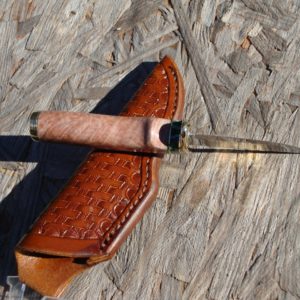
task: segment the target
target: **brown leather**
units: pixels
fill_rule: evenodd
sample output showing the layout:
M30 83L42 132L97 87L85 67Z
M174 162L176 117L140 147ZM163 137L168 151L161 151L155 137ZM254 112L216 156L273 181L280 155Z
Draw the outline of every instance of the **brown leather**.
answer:
M156 155L101 152L93 151L88 156L86 160L79 168L69 182L35 223L31 230L21 241L16 249L16 254L19 275L22 281L43 295L59 296L72 277L92 265L111 258L119 248L156 197L158 188L158 173L161 156ZM182 118L184 91L182 79L176 66L170 58L165 57L155 68L121 115L126 116L147 116L172 119L178 120Z

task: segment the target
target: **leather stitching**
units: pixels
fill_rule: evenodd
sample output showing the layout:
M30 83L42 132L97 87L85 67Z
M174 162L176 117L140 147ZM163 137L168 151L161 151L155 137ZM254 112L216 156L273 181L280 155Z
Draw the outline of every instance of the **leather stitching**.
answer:
M118 237L118 233L150 190L152 181L156 174L152 174L152 157L118 153L102 153L92 152L65 188L51 204L45 213L35 223L29 235L40 239L39 246L35 245L34 239L24 240L24 249L33 249L42 253L51 253L47 245L42 246L44 243L43 236L48 238L56 238L54 248L60 251L60 237L62 243L74 242L85 239L91 246L91 241L99 241L95 245L97 252L90 250L93 257L103 255L107 246ZM167 60L166 64L160 62L155 69L121 115L136 116L168 117L173 118L178 106L179 92L178 94L179 80L175 67L174 69ZM70 243L70 253L77 252ZM49 239L47 243L52 243Z
M125 219L122 219L119 225L110 227L112 228L106 235L100 247L101 250L104 250L108 245L108 244L115 233L121 228L121 224L124 224L131 215L132 214L128 213L125 215ZM133 212L134 208L136 208L140 201L144 196L147 189L146 189L150 175L149 168L150 163L150 159L148 157L147 161L146 172L146 178L147 178L144 183L142 191L142 194L139 195L137 200L134 202L132 207L130 207L129 212ZM176 73L173 68L170 65L169 68L173 76L175 84L175 96L174 103L171 115L174 116L177 107L178 97L178 81Z

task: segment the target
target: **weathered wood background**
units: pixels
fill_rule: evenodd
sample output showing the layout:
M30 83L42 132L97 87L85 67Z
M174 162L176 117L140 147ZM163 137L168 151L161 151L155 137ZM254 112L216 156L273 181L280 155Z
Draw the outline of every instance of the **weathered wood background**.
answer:
M153 62L168 54L174 58L183 75L186 89L185 115L200 132L253 138L300 145L300 47L300 0L108 0L0 0L0 196L0 265L2 285L6 276L15 274L13 247L35 218L61 187L85 155L87 149L76 147L34 143L28 137L28 116L33 110L60 109L76 111L91 111L98 105L98 111L116 114L150 71ZM111 261L97 265L74 280L70 288L63 296L67 299L300 299L300 155L201 153L187 156L166 156L161 171L161 186L157 200L117 254Z

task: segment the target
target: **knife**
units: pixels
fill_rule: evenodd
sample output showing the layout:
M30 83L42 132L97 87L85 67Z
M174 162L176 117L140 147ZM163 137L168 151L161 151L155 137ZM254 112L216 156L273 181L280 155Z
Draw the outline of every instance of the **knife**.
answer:
M295 154L300 154L300 148L284 144L258 140L210 135L204 135L193 132L190 125L182 121L171 121L167 119L159 118L133 117L115 116L73 112L55 111L46 111L42 112L34 112L30 118L30 135L35 140L39 140L83 145L106 150L138 152L152 153L177 152L211 152L215 151L224 152L280 153Z

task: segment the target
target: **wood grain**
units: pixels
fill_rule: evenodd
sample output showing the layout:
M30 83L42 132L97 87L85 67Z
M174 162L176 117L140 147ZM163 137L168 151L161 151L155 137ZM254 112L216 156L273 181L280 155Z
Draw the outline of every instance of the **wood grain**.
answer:
M186 91L185 116L201 133L208 134L213 130L224 135L254 138L300 146L300 75L300 18L300 1L234 0L174 0L170 1L128 0L99 1L89 0L1 0L0 5L0 193L0 266L2 287L7 275L16 274L13 247L35 219L63 185L83 158L88 149L71 146L32 143L28 136L28 117L33 110L62 109L73 111L90 111L94 109L103 113L117 113L153 67L152 63L166 54L172 55L182 72ZM65 299L290 299L300 299L300 228L299 224L300 204L300 158L296 155L207 153L191 155L166 155L160 171L161 184L157 200L114 258L108 262L97 265L74 280L64 295ZM33 294L28 293L27 299L33 299Z

